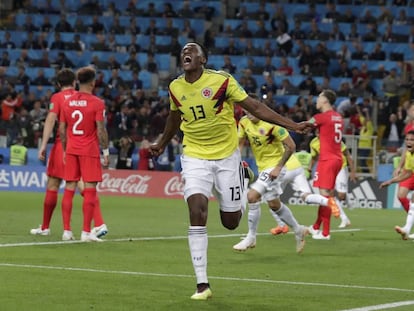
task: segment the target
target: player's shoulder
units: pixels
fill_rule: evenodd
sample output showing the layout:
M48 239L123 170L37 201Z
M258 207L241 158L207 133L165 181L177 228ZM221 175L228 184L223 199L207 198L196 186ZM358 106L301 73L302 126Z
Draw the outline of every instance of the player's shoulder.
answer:
M239 121L239 123L241 123L245 124L250 122L250 121L246 115L245 115L241 117Z
M226 78L229 78L233 76L231 74L227 72L222 70L208 69L204 69L204 74L208 76L212 75L215 76Z

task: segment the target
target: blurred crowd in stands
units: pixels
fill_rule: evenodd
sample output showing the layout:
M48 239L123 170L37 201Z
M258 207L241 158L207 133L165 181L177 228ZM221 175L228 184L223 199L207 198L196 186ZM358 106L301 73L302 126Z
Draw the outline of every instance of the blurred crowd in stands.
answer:
M179 58L181 47L188 40L199 40L210 51L208 67L231 72L249 93L256 93L273 109L297 121L307 120L315 111L314 98L322 89L329 88L338 92L336 107L346 120L346 134L358 135L367 112L374 125L374 135L378 135L379 149L399 146L403 139L403 128L413 118L408 112L413 96L414 1L395 0L267 1L168 1L26 0L15 0L13 9L2 17L0 24L0 93L1 109L0 136L5 137L8 146L21 137L27 147L37 147L48 108L49 98L55 90L54 77L57 70L66 67L74 68L90 64L98 69L96 93L104 99L107 107L107 126L111 141L118 147L122 136L137 144L154 141L163 130L169 106L167 89L168 83L180 73ZM298 147L306 140L306 136L294 135ZM236 118L240 118L243 112L236 109ZM395 126L399 140L395 141Z

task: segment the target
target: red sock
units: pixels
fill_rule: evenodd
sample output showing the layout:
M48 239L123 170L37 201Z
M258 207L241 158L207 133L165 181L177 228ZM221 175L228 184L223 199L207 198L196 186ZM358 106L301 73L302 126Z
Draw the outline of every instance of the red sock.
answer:
M315 230L319 230L320 227L322 222L322 209L321 211L322 206L319 206L318 210L318 214L317 219L314 224L313 227Z
M83 213L83 231L88 232L92 231L91 230L91 223L94 215L94 211L97 197L96 188L86 188L83 193L84 194L83 199L83 203L82 207Z
M70 224L71 220L71 216L73 204L73 197L75 193L75 191L73 190L65 189L62 201L62 215L64 231L65 230L71 231L71 226Z
M328 236L330 233L330 222L332 211L330 207L327 207L323 206L321 211L322 217L323 229L322 233L324 236Z
M96 195L96 198L94 211L93 218L94 222L94 226L97 227L98 227L105 223L104 222L101 211L100 204L100 200L98 195Z
M400 197L398 198L404 209L408 214L410 202L408 198L406 197L400 198Z
M57 203L57 198L58 196L57 191L47 189L44 201L43 208L43 220L41 229L43 230L49 228L52 215Z

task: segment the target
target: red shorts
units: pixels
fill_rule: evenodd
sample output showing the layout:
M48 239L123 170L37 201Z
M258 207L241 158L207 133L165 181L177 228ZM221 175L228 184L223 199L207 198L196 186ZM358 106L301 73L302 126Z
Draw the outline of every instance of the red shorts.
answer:
M315 176L313 180L313 186L322 189L332 190L335 189L335 184L336 178L342 166L342 159L334 159L332 160L319 161L316 170Z
M399 183L399 188L404 187L410 190L414 190L414 173L412 176L407 179Z
M102 181L102 171L100 159L99 157L79 156L81 155L66 154L65 179L67 181L78 181L81 179L85 182L98 182Z
M55 143L54 143L51 149L50 154L48 158L47 169L46 174L47 172L47 176L52 177L58 178L63 180L65 175L65 166L63 160L63 150L61 142L60 141Z

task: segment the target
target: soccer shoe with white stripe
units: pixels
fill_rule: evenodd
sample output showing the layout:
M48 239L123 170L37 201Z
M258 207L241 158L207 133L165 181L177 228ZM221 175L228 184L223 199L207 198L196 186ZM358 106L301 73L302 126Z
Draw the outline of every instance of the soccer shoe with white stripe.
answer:
M410 234L409 236L408 234L408 238L414 240L414 234Z
M191 297L192 300L206 300L212 297L212 292L208 284L199 284L202 285L204 288L200 290L199 289L199 285L197 285L197 289L196 291Z
M82 231L81 236L81 241L84 242L103 242L103 240L95 236L97 235L93 234L95 233L89 232Z
M325 236L321 233L323 232L319 232L318 234L312 235L312 238L316 240L330 240L330 235Z
M395 226L395 231L399 234L400 234L403 240L407 240L408 239L408 235L407 232L404 231L401 227L397 226Z
M250 248L254 248L256 245L256 239L251 237L247 237L242 240L242 241L237 244L236 243L233 247L234 250L239 251L245 251Z
M62 235L62 240L64 241L68 241L75 240L74 236L73 235L72 231L66 230L65 229Z
M308 229L309 233L313 236L314 235L316 235L320 233L320 230L319 229L315 229L314 230L313 225L309 226Z
M340 229L345 228L351 226L351 221L350 223L349 219L347 220L342 220L339 226L337 227L340 228L342 228Z
M296 247L296 251L297 253L301 253L303 251L305 244L305 238L309 233L309 232L308 228L302 225L300 227L299 225L299 230L295 233Z
M90 231L93 233L99 238L104 236L108 233L108 229L106 225L104 224L101 225L97 227L95 227Z
M38 228L35 228L30 230L30 234L35 235L47 236L50 235L50 231L49 227L48 229L43 229L43 231L40 225Z

